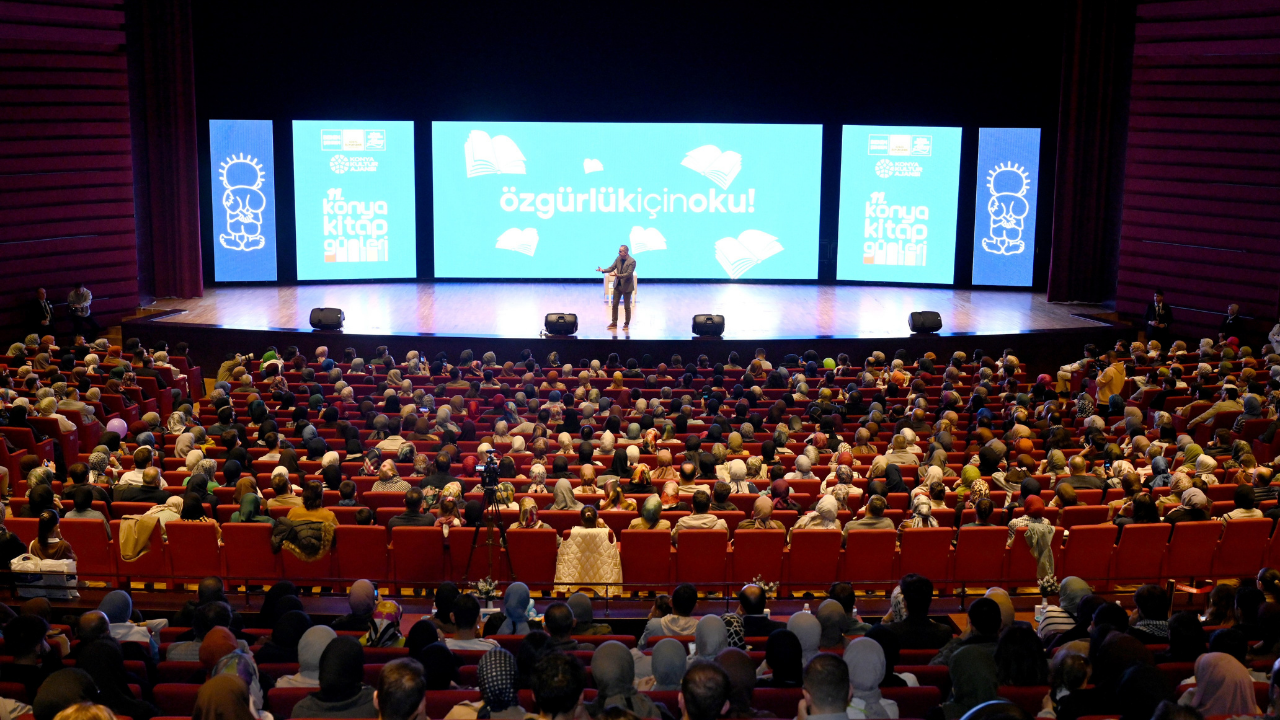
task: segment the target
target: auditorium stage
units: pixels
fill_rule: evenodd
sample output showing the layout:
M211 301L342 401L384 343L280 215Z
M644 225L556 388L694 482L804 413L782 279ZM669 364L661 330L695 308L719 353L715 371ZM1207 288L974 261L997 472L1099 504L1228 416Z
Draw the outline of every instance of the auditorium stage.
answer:
M982 348L998 354L1004 347L1014 347L1029 355L1057 351L1076 356L1082 342L1115 342L1116 327L1090 316L1107 312L1103 306L1049 304L1041 292L856 285L676 283L641 282L630 330L612 333L601 283L541 282L422 282L207 288L203 298L161 300L146 309L163 313L125 322L125 336L189 342L202 363L219 357L227 350L251 352L266 344L296 344L309 355L316 345L327 344L336 355L348 344L366 355L374 344L388 344L399 358L408 349L454 352L459 349L557 349L570 361L615 351L627 355L705 352L720 361L732 349L747 354L757 345L782 354L812 348L823 354L847 351L854 356L871 349L945 350ZM540 338L545 313L576 312L580 328L574 340ZM347 321L341 333L312 331L308 322L312 307L341 307ZM909 312L934 309L942 315L943 331L937 336L911 336L906 322ZM698 312L725 315L724 339L692 339L691 317ZM1051 339L1068 341L1069 349L1055 347ZM1010 336L1037 335L1035 343ZM642 347L623 343L627 341L645 341Z

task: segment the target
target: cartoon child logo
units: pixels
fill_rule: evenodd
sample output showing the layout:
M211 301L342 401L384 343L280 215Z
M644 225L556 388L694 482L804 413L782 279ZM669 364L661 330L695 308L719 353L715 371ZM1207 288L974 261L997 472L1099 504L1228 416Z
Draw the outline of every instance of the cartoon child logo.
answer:
M255 159L243 153L236 156L228 157L220 166L219 178L226 189L222 197L222 204L226 211L227 233L219 235L219 243L226 248L239 251L251 251L261 249L265 244L265 239L261 233L262 215L266 205L266 198L260 190L265 178L261 164Z
M990 217L990 237L982 240L983 249L994 254L1011 255L1021 253L1025 248L1022 236L1029 205L1025 197L1030 187L1029 175L1024 168L1013 163L1002 163L989 172L987 185L992 195L987 206Z

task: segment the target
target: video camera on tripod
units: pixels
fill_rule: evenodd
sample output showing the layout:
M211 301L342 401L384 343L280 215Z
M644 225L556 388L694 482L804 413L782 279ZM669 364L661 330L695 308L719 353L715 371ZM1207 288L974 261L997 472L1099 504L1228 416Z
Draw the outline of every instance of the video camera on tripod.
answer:
M491 448L487 450L488 456L485 460L483 465L479 468L480 484L484 494L484 502L487 507L495 502L497 488L501 481L499 470L499 464L500 458L497 450Z

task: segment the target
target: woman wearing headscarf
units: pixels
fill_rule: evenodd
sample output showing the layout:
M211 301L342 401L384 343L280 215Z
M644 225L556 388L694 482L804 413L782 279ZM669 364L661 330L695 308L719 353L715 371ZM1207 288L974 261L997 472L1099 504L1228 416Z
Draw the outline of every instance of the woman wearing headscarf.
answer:
M765 646L765 662L761 669L769 672L759 683L757 687L786 688L798 688L802 686L803 672L802 656L803 652L800 642L793 632L783 629L777 629L770 634Z
M360 643L352 637L341 636L330 641L320 657L319 670L319 691L304 698L295 705L293 713L296 717L319 718L377 718L378 713L374 703L374 688L363 684L364 651Z
M319 679L320 659L325 649L337 636L333 628L325 625L314 625L306 630L297 644L296 652L299 665L299 673L281 677L276 680L276 687L296 687L319 688Z
M687 668L688 662L685 647L681 642L670 637L661 640L654 646L651 658L651 668L654 681L651 691L675 691L680 689L682 679Z
M1180 705L1193 707L1205 717L1215 716L1259 715L1260 711L1257 705L1252 678L1247 668L1231 655L1220 652L1210 652L1200 656L1195 663L1196 686L1179 700Z
M255 652L255 660L259 663L299 663L299 644L303 636L312 625L310 618L304 612L293 610L283 614L274 626L270 640Z
M445 720L472 720L476 718L493 718L501 720L522 720L529 715L520 705L517 690L518 664L514 655L502 648L494 648L480 657L477 669L477 682L481 695L481 700L477 702L462 702L454 706L445 716Z
M992 653L987 649L974 646L961 648L953 657L951 668L952 693L950 699L942 704L943 715L946 720L959 720L970 710L983 703L998 699L998 669Z
M644 501L640 509L640 516L632 520L627 529L632 530L670 530L670 521L661 518L662 504L659 495L649 495Z
M260 716L251 697L249 686L238 675L223 673L212 677L203 684L198 692L192 714L193 720L256 720Z
M800 507L795 501L790 498L790 489L789 484L786 480L780 479L773 482L770 489L770 496L775 510L790 510L801 511Z
M837 520L838 512L838 503L832 495L823 495L816 504L815 510L800 517L791 530L817 530L828 529L839 530L840 526ZM790 541L790 532L787 539Z
M916 495L912 501L912 514L899 525L898 532L899 542L901 542L902 532L906 529L939 527L936 519L932 517L932 503L927 495Z
M903 481L901 473L897 465L889 463L884 466L883 475L883 479L886 493L909 493L909 490Z
M790 615L785 628L795 634L801 645L802 653L801 661L806 666L820 651L822 636L822 625L816 616L808 612L801 612Z
M887 665L883 649L876 641L865 637L854 639L845 649L843 656L848 670L851 696L847 710L848 717L856 719L885 718L897 718L899 713L896 702L885 698L881 695L880 686L885 675Z
M820 651L842 654L848 642L847 636L854 631L854 621L837 600L827 599L822 602L816 615L821 631L819 645Z
M611 480L606 483L605 490L605 498L600 504L599 511L620 511L635 512L637 508L635 501L624 496L621 485L618 480Z
M553 502L544 509L549 510L561 510L580 511L584 505L574 497L572 485L569 480L561 478L557 481L554 487Z
M716 615L705 615L696 623L694 634L694 654L690 656L688 662L692 663L698 660L714 661L715 657L728 646L728 636L727 629L722 619Z
M507 589L503 597L503 611L504 619L497 634L504 635L526 635L530 632L528 622L528 609L530 598L530 592L527 586L521 582L513 582Z
M780 522L771 518L774 507L773 503L768 497L760 496L753 502L752 516L740 522L736 529L759 529L782 530L786 527Z
M100 639L78 645L76 659L76 667L85 672L91 677L98 690L97 702L107 707L117 714L140 720L147 720L161 713L156 707L136 697L129 687L129 678L125 671L123 654L119 643L104 639Z
M686 503L679 500L679 486L677 482L673 481L668 481L663 484L660 497L663 511L689 511L691 507Z
M1197 488L1191 487L1182 491L1180 499L1180 506L1172 510L1165 516L1164 521L1170 524L1186 521L1201 521L1208 520L1211 504L1203 492Z
M510 530L527 529L544 529L552 527L538 519L538 511L536 502L532 498L526 497L521 499L520 504L520 512L519 519L509 527Z
M609 641L602 644L595 650L591 660L591 669L597 692L596 699L586 708L594 717L610 706L621 706L639 718L659 719L663 717L662 711L648 696L638 692L635 686L635 665L633 657L625 645L616 641Z
M399 604L392 600L384 599L376 605L369 630L360 640L361 644L367 647L403 647L406 641L400 631L400 623L402 612Z

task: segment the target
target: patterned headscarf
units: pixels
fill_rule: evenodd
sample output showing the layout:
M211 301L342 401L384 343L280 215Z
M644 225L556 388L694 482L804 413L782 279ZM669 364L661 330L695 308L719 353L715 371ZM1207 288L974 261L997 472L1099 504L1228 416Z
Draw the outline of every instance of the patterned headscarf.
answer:
M491 712L500 712L518 705L519 701L516 686L518 671L516 659L510 652L502 648L495 648L485 653L479 660L477 671L477 680L485 705L476 715L480 718L489 717Z

